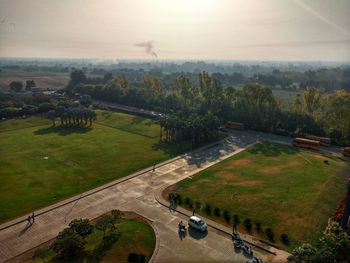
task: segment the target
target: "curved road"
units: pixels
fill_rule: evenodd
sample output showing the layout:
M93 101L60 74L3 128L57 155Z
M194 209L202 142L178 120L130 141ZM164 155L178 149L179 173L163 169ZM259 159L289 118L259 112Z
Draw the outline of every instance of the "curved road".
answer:
M181 180L239 152L249 145L260 140L267 140L282 143L290 143L290 138L249 131L235 131L230 134L229 138L215 145L195 151L158 167L155 172L147 171L139 175L135 174L123 179L108 184L38 211L35 223L30 228L26 228L26 222L17 223L22 220L26 220L26 216L0 225L0 263L14 258L31 249L53 238L68 225L70 221L76 218L85 218L92 219L113 209L118 209L126 211L133 211L151 220L156 231L159 243L159 247L154 258L154 262L246 262L247 258L234 252L232 242L228 237L209 227L208 234L204 236L192 231L182 240L178 237L177 228L178 220L186 220L186 217L176 212L172 212L157 202L155 197L160 190ZM287 254L279 250L274 250L278 253L278 257L272 257L261 252L253 252L258 256L281 263Z

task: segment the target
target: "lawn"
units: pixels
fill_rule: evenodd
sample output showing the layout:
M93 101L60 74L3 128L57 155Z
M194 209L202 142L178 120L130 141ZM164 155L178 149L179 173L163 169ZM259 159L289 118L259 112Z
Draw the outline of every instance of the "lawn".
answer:
M118 113L106 114L110 116L100 117L104 114L101 110L98 114L97 122L91 127L51 127L48 121L35 117L23 120L19 119L0 122L0 222L3 222L87 190L147 167L166 160L178 154L181 149L158 143L159 126L150 120L125 114ZM123 126L123 130L114 127L118 127Z
M241 223L248 218L253 222L260 222L263 229L270 227L275 234L275 241L278 245L282 245L279 239L280 234L284 233L288 235L291 242L289 249L303 242L314 242L321 234L329 218L336 209L337 205L345 195L346 191L345 175L349 172L349 164L340 159L326 157L317 153L301 150L287 146L266 143L255 145L240 153L172 186L164 192L165 197L170 192L180 194L183 206L188 207L190 203L198 207L197 201L201 204L201 208L196 211L221 223L226 224L222 216L224 210L230 211L231 219L234 214L238 215L241 222L238 230L245 231ZM221 217L215 216L213 212L216 207L221 210ZM208 203L213 211L208 215L204 208ZM266 239L262 233L254 230L253 234Z
M103 251L104 255L100 261L91 258L78 260L78 262L100 262L104 263L115 262L127 262L127 258L130 253L144 254L147 262L148 262L152 255L156 244L156 237L153 228L147 223L138 219L123 218L117 226L117 230L119 237L117 241L109 248ZM95 229L93 233L87 238L85 246L86 252L93 254L95 249L101 244L103 237L103 232ZM46 253L47 257L45 259L46 262L52 262L55 254L52 250L48 249ZM33 260L29 259L25 263L35 263L44 262L40 259Z

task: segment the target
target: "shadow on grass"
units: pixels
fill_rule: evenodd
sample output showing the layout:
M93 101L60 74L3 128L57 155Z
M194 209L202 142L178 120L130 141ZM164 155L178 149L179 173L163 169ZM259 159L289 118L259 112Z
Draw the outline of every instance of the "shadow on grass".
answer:
M53 133L57 134L61 136L66 136L72 134L83 134L88 132L92 130L92 127L88 126L56 126L54 127L52 126L50 127L39 129L35 131L34 132L35 135L43 135Z
M292 146L283 145L279 145L271 143L259 143L248 149L249 152L253 154L263 154L263 155L272 157L281 155L282 154L289 154L287 155L296 154L300 152L300 150L299 149L291 147Z
M159 150L171 156L176 156L184 153L190 150L191 149L190 144L190 143L185 142L181 143L177 143L162 141L158 141L157 143L153 144L152 149L155 150Z

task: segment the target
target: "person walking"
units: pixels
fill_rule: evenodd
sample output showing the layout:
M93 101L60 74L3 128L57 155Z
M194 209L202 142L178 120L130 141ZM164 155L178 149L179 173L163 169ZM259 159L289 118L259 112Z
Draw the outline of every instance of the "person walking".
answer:
M155 172L155 164L153 164L153 167L152 172Z
M27 219L28 223L28 225L29 225L33 224L31 222L31 216L29 215Z
M33 224L35 221L35 213L33 212L31 216L32 222Z

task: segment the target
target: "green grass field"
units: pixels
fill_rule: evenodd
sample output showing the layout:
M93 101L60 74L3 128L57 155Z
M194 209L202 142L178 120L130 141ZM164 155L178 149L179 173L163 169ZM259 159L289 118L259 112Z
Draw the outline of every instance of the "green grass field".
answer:
M102 263L121 262L127 262L127 258L130 253L142 254L146 256L146 262L148 262L152 255L156 244L156 237L152 227L148 224L138 219L122 219L118 225L117 230L120 235L118 239L105 253L101 261ZM85 248L88 253L92 253L102 242L103 235L103 231L94 230L94 232L87 238ZM53 258L55 254L50 248L46 253L47 257L45 258L45 262L54 262ZM41 259L27 259L25 263L38 263L43 262ZM82 260L77 262L96 262L92 260L80 259Z
M349 171L349 164L337 158L329 158L316 153L301 150L287 146L271 144L258 144L181 182L167 189L164 194L171 192L180 194L183 200L190 198L193 204L200 201L202 208L206 204L210 204L213 210L217 208L230 211L231 217L235 214L239 215L241 222L248 217L254 222L260 222L263 228L271 227L275 234L277 244L281 245L279 238L280 234L287 233L291 241L290 249L301 242L313 242L320 236L330 217L345 194L346 190L345 176ZM214 216L212 211L210 218L225 224L224 218ZM203 215L208 216L203 208L195 210ZM262 234L255 231L254 235L264 238ZM245 231L241 223L239 230ZM328 160L329 164L325 164L324 160Z
M97 186L130 174L136 171L166 160L178 154L187 148L177 148L158 143L159 126L150 120L121 113L106 113L99 110L97 122L91 127L52 127L49 121L34 117L23 120L19 119L0 122L0 212L0 222L6 221L34 210L51 204L68 197L93 188ZM122 126L123 130L114 127ZM47 161L43 157L48 157Z

